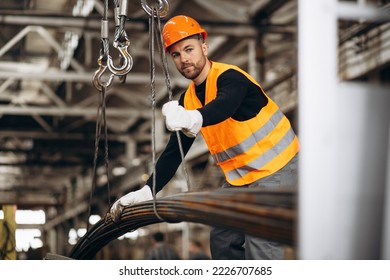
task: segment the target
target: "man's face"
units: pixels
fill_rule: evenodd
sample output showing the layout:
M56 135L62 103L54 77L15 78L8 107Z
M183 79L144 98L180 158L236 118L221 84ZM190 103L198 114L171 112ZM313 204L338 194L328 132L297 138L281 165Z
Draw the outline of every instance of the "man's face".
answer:
M207 44L196 38L188 38L190 39L185 39L176 43L170 47L169 51L178 70L182 75L188 79L195 80L199 76L203 69L206 64L207 58Z

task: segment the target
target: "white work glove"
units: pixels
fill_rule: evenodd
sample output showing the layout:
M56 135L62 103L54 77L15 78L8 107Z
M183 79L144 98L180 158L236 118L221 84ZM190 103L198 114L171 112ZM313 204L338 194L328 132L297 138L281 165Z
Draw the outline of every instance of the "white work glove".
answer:
M201 113L197 110L186 110L183 106L178 105L178 101L170 101L163 105L162 109L162 113L166 118L166 125L168 130L173 131L178 131L182 130L184 134L190 137L195 137L200 130L202 126L203 120Z
M114 222L118 222L122 213L124 207L126 206L130 206L134 204L153 199L153 195L151 189L148 185L146 185L140 189L136 191L132 191L118 199L112 206L110 209L110 215Z

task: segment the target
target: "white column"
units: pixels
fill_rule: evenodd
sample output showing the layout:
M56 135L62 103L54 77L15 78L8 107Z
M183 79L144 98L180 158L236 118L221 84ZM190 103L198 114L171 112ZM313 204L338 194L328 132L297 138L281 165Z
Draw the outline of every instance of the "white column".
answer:
M300 0L298 16L299 38L298 42L299 118L301 150L300 157L300 184L299 188L298 255L300 259L378 259L389 255L389 238L383 235L389 232L389 205L385 203L386 175L389 153L389 127L390 113L388 107L390 100L389 88L373 83L339 82L337 76L337 27L338 17L342 18L354 15L354 19L367 18L374 18L377 13L372 7L366 10L360 6L347 4L334 0ZM387 249L382 249L385 242Z
M338 106L336 90L337 78L337 51L336 0L299 0L298 5L298 61L299 117L299 136L301 145L300 158L299 216L298 253L300 259L318 259L337 258L335 244L338 234L334 227L330 227L333 223L333 217L338 213L334 203L334 196L339 187L336 181L337 165L337 139L334 130L336 126Z

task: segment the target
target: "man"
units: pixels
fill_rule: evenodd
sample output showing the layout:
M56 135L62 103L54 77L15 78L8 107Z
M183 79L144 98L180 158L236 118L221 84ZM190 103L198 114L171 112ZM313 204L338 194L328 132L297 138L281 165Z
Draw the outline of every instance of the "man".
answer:
M152 260L179 260L181 259L176 251L172 245L168 244L165 243L164 233L158 231L158 232L154 233L152 242L153 242L153 246L149 251L147 257L147 259Z
M200 241L195 239L191 239L189 243L189 247L188 252L189 250L189 259L192 260L210 260L210 257L206 254Z
M277 188L283 185L294 186L297 182L297 156L299 148L298 140L288 120L278 107L264 92L259 84L248 73L235 66L208 60L207 32L193 19L187 16L176 16L169 20L163 28L164 47L171 56L178 70L183 76L192 81L187 90L178 101L170 101L163 106L162 112L166 119L166 126L171 131L180 131L183 149L186 154L194 141L194 137L201 132L216 163L223 170L226 180L224 188L247 187ZM282 259L284 252L283 245L222 228L213 228L210 235L211 254L213 259ZM181 156L176 136L174 132L156 164L156 192L160 191L174 175L181 162ZM122 207L143 201L152 199L152 175L144 187L119 199L111 208L111 214L115 221L119 219Z

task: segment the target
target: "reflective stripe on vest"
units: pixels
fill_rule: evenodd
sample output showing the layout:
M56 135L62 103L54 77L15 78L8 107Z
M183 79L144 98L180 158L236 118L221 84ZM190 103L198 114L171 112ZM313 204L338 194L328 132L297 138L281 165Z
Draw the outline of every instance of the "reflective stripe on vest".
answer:
M283 117L283 113L278 109L267 122L267 123L251 135L246 139L240 143L222 152L212 155L214 159L217 163L222 162L229 159L234 157L237 155L241 154L246 151L271 132L275 128L275 124L278 124ZM294 133L292 135L294 138ZM287 146L283 147L286 148Z
M244 176L250 172L254 170L260 170L262 167L275 158L275 156L279 154L284 150L292 143L295 138L295 134L291 127L283 138L271 149L267 151L261 155L253 161L244 166L232 170L226 173L229 180L235 180Z

